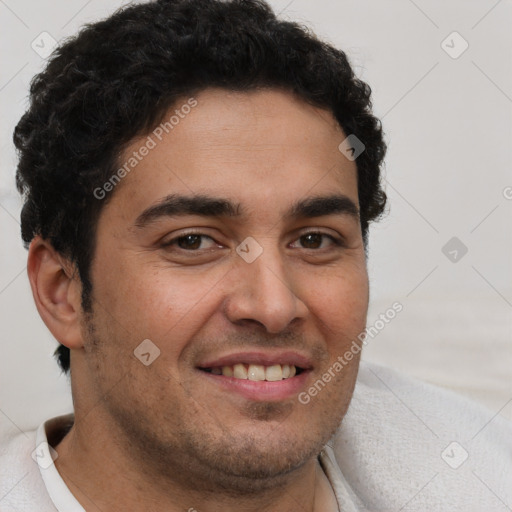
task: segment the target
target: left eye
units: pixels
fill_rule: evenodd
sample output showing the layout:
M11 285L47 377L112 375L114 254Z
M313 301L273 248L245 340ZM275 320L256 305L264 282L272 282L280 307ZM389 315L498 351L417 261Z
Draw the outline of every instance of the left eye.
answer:
M331 245L338 245L337 240L333 237L329 235L322 233L308 233L299 237L295 242L291 244L292 247L296 247L308 249L321 249Z
M176 238L164 244L167 247L173 245L185 250L193 251L201 249L207 249L212 247L216 245L215 241L210 237L205 235L197 234L187 234Z

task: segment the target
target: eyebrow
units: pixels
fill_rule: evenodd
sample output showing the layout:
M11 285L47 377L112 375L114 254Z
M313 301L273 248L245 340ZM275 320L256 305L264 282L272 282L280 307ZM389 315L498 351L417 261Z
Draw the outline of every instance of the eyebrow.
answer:
M142 228L162 217L168 217L190 215L196 215L208 217L239 216L241 211L241 206L225 199L212 197L204 195L184 196L174 194L167 196L156 204L143 211L136 219L135 224L138 228Z
M207 217L238 217L242 215L243 209L241 205L226 199L202 195L185 196L174 194L165 197L156 204L149 207L138 216L135 222L135 227L142 228L161 218L189 215L195 215ZM311 218L336 214L347 215L359 221L359 210L355 203L348 197L344 195L330 195L324 196L312 197L297 201L285 214L285 218Z
M340 194L336 195L313 197L298 201L292 207L287 213L285 217L298 218L311 218L336 214L347 215L359 221L359 210L355 203L347 196Z

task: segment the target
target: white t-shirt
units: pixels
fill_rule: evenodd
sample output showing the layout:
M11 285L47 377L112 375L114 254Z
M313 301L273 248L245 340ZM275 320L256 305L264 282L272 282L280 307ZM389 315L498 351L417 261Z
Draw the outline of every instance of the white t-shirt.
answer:
M320 462L336 496L340 512L346 512L506 512L512 510L512 424L495 413L451 392L408 378L381 366L362 363L353 398L348 412L337 432L319 455ZM0 512L85 512L67 487L53 463L53 448L70 428L74 416L66 415L47 421L34 431L11 436L0 446Z

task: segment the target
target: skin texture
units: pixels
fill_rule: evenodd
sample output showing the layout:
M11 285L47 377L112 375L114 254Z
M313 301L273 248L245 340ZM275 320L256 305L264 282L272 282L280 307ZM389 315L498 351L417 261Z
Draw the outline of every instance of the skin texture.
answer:
M309 358L313 366L301 391L306 390L331 367L364 329L368 303L368 283L363 242L357 217L339 213L309 218L285 215L297 201L318 196L344 195L358 205L356 166L337 149L346 136L329 112L311 106L287 92L272 90L239 93L210 89L197 95L197 106L118 184L100 217L97 230L97 246L92 266L93 314L85 316L80 306L80 284L72 267L38 236L29 251L29 274L38 310L57 340L71 348L71 374L76 423L57 448L56 467L85 510L130 510L265 511L328 510L334 498L316 457L341 422L351 399L359 362L358 355L305 406L295 395L279 401L251 400L216 384L196 366L226 353L251 350L267 352L280 349L297 351ZM138 215L170 194L211 196L237 202L239 215L223 216L184 215L161 217L141 228L135 225ZM249 235L255 239L264 251L252 264L242 259L235 249ZM158 347L161 355L146 367L133 352L147 338ZM146 137L133 141L120 158L120 164L145 143ZM191 231L205 235L188 246L175 240ZM326 234L313 240L303 237L309 232ZM334 244L329 236L344 240L342 245Z

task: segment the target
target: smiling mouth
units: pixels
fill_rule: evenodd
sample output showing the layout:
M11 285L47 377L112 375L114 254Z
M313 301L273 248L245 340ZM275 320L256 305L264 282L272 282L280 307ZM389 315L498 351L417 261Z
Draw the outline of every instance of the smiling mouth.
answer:
M220 366L208 368L199 368L199 370L216 375L242 380L259 381L268 381L272 382L290 379L302 373L305 370L294 365L282 364L276 364L269 366L254 364L250 364L238 363L238 364L227 366Z

